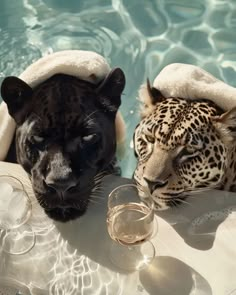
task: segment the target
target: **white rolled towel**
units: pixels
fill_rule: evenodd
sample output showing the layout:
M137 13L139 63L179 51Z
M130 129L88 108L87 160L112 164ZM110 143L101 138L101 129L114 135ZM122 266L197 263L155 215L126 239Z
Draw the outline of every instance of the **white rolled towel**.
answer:
M192 65L188 64L177 63L173 63L166 66L157 76L154 81L153 86L159 90L166 97L179 97L187 99L208 99L214 102L225 111L229 110L236 106L236 88L229 85L218 79L206 71L197 66Z
M60 51L43 57L29 66L19 77L33 88L45 81L49 78L58 73L66 74L77 77L89 82L96 84L103 80L110 71L111 69L105 58L95 52L78 50L67 50L65 51ZM0 161L5 159L13 138L15 130L15 123L8 113L7 105L3 101L0 105ZM118 144L123 142L125 137L125 123L119 111L116 117L116 135Z

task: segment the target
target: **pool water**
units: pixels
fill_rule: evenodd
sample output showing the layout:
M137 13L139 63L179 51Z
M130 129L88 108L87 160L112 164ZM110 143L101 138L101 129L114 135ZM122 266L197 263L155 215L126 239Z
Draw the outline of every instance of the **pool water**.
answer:
M127 130L126 155L121 161L123 176L131 177L136 164L131 143L133 131L139 119L137 95L139 86L146 81L147 77L152 81L161 69L169 63L178 62L194 64L200 66L235 87L236 84L236 0L200 0L196 1L182 0L88 0L72 0L68 1L60 0L19 0L15 1L1 0L0 5L0 80L9 75L19 75L28 65L42 56L58 50L74 49L93 50L104 56L113 67L121 67L126 75L127 83L122 100L121 111L127 124Z

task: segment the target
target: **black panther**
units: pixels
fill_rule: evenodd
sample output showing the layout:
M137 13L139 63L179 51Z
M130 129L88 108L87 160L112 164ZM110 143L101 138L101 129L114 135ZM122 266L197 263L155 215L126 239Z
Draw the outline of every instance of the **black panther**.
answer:
M121 95L125 85L125 77L122 69L116 68L111 71L106 78L97 85L91 83L69 75L59 74L53 76L33 89L23 81L16 77L11 76L4 79L1 88L1 95L8 107L9 114L13 117L16 123L16 130L14 140L14 145L11 149L16 160L25 170L29 174L34 192L38 201L50 218L64 222L77 218L85 213L92 195L95 191L103 175L108 171L113 172L116 147L115 117L121 102Z

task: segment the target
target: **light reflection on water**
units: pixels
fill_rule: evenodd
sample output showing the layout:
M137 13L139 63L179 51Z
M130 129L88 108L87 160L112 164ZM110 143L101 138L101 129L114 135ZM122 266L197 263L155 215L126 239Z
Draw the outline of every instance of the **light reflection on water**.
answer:
M121 160L124 176L131 177L135 164L135 160L129 144L132 138L133 131L138 121L138 106L136 98L139 87L148 77L152 80L165 65L175 62L192 63L200 66L234 86L236 85L236 68L235 23L236 5L235 1L211 0L192 1L180 0L149 0L145 1L115 0L68 1L56 0L21 0L16 2L3 0L0 5L0 29L1 33L0 48L0 78L7 75L20 74L27 65L41 56L57 50L72 49L94 50L103 55L113 67L120 66L125 72L127 79L127 84L124 92L121 110L127 123L127 151L126 158ZM131 116L130 110L135 111Z
M145 1L125 0L101 0L81 1L73 0L69 1L59 0L26 0L12 1L2 0L0 4L0 80L7 75L18 75L32 62L36 60L41 56L58 50L73 49L93 50L103 55L113 67L118 66L124 70L127 78L127 84L124 92L121 110L127 124L128 134L126 144L127 150L125 159L121 160L121 165L123 169L123 176L131 177L135 164L131 142L133 131L139 119L138 115L137 92L139 87L148 77L152 80L165 65L175 62L193 63L202 67L216 76L236 87L236 32L235 27L236 1L210 0L189 1L185 0L149 0ZM111 268L107 259L107 235L104 224L104 214L91 209L91 214L65 226L56 224L46 219L35 202L36 210L33 214L32 224L37 234L36 247L26 256L13 257L5 255L0 264L0 271L8 272L13 277L20 278L25 272L27 283L33 282L40 287L50 289L51 294L135 294L128 293L129 283L128 279L115 272L108 272L106 267ZM144 294L144 290L140 289L135 293ZM127 293L121 293L125 286ZM44 286L47 281L49 286ZM9 267L14 264L14 268Z
M104 199L97 205L92 204L89 208L88 213L83 217L75 221L64 224L54 222L46 217L40 206L34 201L32 216L30 222L36 236L36 243L33 249L25 255L13 256L4 253L0 253L1 260L0 269L0 277L7 273L8 276L26 284L32 290L32 294L42 294L63 295L71 294L80 295L122 294L123 284L128 279L115 271L107 256L107 251L110 241L106 228L106 204Z
M68 223L62 223L54 222L46 217L41 207L32 199L34 205L30 223L36 235L36 243L33 249L24 255L14 256L0 253L0 279L6 275L11 278L24 283L29 287L33 295L43 295L47 294L54 295L107 295L112 294L128 295L133 294L138 295L157 294L164 295L166 290L177 290L177 294L189 295L194 294L211 294L211 285L199 270L193 268L191 262L201 260L200 264L205 268L204 262L209 253L200 259L191 255L186 255L191 247L186 246L189 244L200 250L202 246L213 244L218 225L227 217L227 221L220 233L223 238L218 243L218 248L222 241L229 243L225 239L229 233L228 229L229 223L235 223L235 198L227 192L225 197L218 200L224 203L225 210L218 209L217 200L222 193L215 194L216 200L209 202L206 197L195 199L195 210L192 206L176 212L159 214L159 230L153 241L157 251L157 256L149 267L142 271L129 274L121 272L110 262L108 254L111 243L106 227L107 195L115 186L128 181L120 178L110 176L104 181L99 203L90 205L88 211L82 218ZM234 251L229 245L224 248L223 258L229 274L230 264L233 255L225 255ZM23 182L30 190L28 177L23 173ZM230 230L229 240L235 236L235 225ZM209 220L215 222L210 224L210 236L208 227L202 227ZM167 219L174 227L166 226L165 215ZM179 222L175 223L171 222L172 217ZM231 272L236 268L234 263ZM203 239L198 238L198 232ZM16 177L20 176L16 172ZM213 196L208 196L211 200Z

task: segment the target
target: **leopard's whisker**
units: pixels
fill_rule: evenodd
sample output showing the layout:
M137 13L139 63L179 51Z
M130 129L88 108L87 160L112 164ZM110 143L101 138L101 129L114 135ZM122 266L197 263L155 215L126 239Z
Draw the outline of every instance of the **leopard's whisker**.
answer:
M193 206L194 205L189 202L180 198L177 199L177 200L182 203L185 204L186 204L193 207Z

